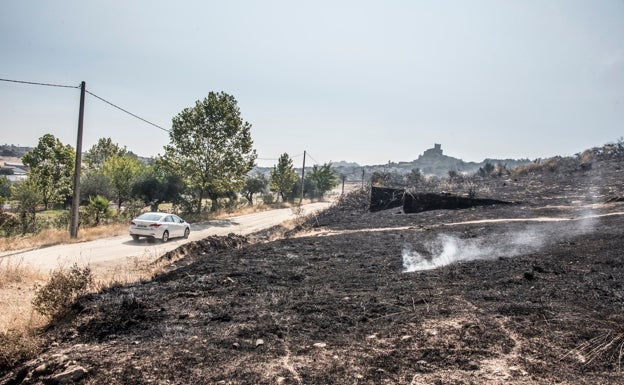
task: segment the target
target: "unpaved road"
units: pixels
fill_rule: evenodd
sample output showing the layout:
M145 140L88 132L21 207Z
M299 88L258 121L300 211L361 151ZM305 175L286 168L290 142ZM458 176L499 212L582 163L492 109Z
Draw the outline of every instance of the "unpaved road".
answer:
M146 261L151 261L187 242L194 241L213 235L226 235L230 233L247 234L264 229L296 217L292 209L286 208L209 221L191 225L191 233L189 239L177 238L166 243L158 242L148 242L145 238L134 242L129 235L121 235L87 242L52 246L38 249L21 251L13 251L0 254L0 260L9 258L13 261L18 261L23 264L45 272L62 266L67 267L75 263L80 266L89 264L93 270L106 269L110 270L135 260ZM302 206L304 215L326 208L331 204L327 202L318 202Z

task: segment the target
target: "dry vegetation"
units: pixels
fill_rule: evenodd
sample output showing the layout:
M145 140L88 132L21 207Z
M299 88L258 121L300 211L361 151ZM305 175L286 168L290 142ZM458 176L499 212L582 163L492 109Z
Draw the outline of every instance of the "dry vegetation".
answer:
M68 230L54 229L45 229L36 234L30 234L23 236L5 237L0 239L0 252L29 249L55 245L88 241L105 237L126 234L128 230L128 225L118 223L82 229L79 232L77 239L71 239Z
M0 331L0 371L13 366L17 363L32 358L41 351L44 340L41 335L41 331L52 319L68 309L75 298L89 292L94 293L114 287L150 280L159 273L169 262L149 263L150 258L136 258L111 270L91 272L88 267L80 269L76 267L60 267L47 275L29 266L25 266L19 259L6 257L0 259Z

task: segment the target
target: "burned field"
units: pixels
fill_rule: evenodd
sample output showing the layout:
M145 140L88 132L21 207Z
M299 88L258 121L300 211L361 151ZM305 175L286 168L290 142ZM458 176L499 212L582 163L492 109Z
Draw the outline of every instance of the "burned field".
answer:
M76 383L89 384L467 384L618 384L622 382L624 354L624 196L622 162L601 162L589 170L578 169L490 181L491 197L517 203L405 214L396 208L372 213L361 210L361 203L338 205L311 219L302 231L281 239L231 237L208 239L188 247L168 271L149 282L112 288L80 299L69 316L56 320L47 332L48 348L36 359L0 376L0 384Z

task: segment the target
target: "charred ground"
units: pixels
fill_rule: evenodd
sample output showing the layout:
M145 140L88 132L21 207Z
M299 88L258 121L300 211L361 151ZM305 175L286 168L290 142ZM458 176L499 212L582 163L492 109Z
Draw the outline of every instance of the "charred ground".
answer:
M500 384L587 383L619 384L622 380L621 364L624 339L624 195L622 159L594 161L593 166L535 170L524 175L486 181L491 197L519 203L459 210L438 210L406 215L398 209L366 213L362 197L352 196L307 223L304 231L270 242L266 233L252 237L208 238L178 252L186 255L173 263L169 271L149 282L112 288L80 299L70 316L56 320L47 332L48 348L36 359L12 370L0 379L0 385L76 382L86 384L207 384ZM459 245L476 245L487 251L480 258L426 271L404 272L403 257L406 247L432 258L441 234L459 240ZM509 234L529 234L541 240L509 250Z

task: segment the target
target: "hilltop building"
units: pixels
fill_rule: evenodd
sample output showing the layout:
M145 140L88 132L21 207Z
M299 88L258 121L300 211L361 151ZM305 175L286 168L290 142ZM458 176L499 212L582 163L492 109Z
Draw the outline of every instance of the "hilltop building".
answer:
M427 149L424 152L420 157L419 155L419 159L423 157L435 157L442 156L443 152L441 148L441 144L434 143L434 148Z

